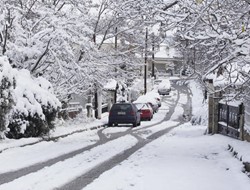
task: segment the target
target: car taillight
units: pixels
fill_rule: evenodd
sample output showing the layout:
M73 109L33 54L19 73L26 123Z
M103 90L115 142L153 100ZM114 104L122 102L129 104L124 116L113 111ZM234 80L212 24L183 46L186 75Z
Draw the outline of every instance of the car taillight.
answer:
M133 111L129 112L132 114L130 115L135 115L135 112Z

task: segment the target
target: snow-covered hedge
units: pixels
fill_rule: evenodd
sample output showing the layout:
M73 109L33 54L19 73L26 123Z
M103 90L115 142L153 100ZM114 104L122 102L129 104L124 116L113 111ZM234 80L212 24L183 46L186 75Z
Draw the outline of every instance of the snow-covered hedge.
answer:
M24 69L20 70L14 69L10 66L6 57L0 57L0 73L1 89L3 85L3 79L11 82L8 83L11 87L8 88L8 93L4 93L7 98L11 95L11 99L13 100L13 104L11 104L11 110L6 114L5 118L6 120L8 115L8 120L5 125L5 128L0 129L2 133L4 132L7 137L12 138L19 138L24 137L39 136L47 133L53 126L53 120L55 119L57 111L61 105L59 101L54 94L52 86L47 80L41 77L35 78L31 76L29 71ZM3 106L2 99L3 99L1 95L1 107Z

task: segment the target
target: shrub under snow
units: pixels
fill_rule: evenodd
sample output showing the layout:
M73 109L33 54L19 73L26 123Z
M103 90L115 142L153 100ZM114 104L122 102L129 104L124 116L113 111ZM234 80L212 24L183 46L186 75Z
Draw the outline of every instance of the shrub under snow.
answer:
M11 66L9 64L5 64L6 60L6 58L1 58L0 56L0 140L4 136L2 132L5 130L8 124L8 117L13 105L13 97L12 97L14 86L15 88L15 82L13 73L11 72L12 70Z
M19 70L11 68L9 69L9 74L10 78L7 80L13 80L12 76L16 82L11 92L14 104L9 115L9 122L6 127L5 132L6 136L10 138L33 137L39 136L47 133L53 126L53 120L55 119L57 111L61 105L59 101L54 94L52 86L47 80L41 77L37 78L33 78L28 70L23 69ZM2 57L0 60L0 64L4 68L10 68L9 64L6 57ZM7 74L3 70L0 75L6 76Z

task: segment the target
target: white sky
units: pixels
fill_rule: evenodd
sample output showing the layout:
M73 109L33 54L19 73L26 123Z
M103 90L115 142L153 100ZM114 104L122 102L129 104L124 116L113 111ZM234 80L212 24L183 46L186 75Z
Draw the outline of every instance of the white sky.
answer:
M204 135L207 126L192 126L189 122L176 128L169 133L151 142L136 152L126 160L112 169L104 173L92 183L83 189L86 190L97 190L101 188L103 190L164 190L168 189L175 190L236 190L234 189L246 190L250 188L250 179L242 171L243 165L239 160L233 157L231 153L227 150L229 143L235 148L244 161L250 161L250 144L220 135ZM81 175L98 165L129 148L137 143L137 139L130 135L128 135L104 144L71 158L17 179L9 183L0 185L0 190L49 190L63 185L76 177ZM33 145L20 148L18 145L34 141L39 139L6 140L0 141L0 151L9 147L13 147L0 153L0 160L1 164L0 173L10 171L55 157L74 150L82 148L94 143L98 140L97 130L88 130L84 132L75 134L66 138L62 138L55 142L44 142ZM145 127L158 122L163 119L169 110L168 108L177 98L177 94L174 89L169 96L163 98L162 106L151 121L142 122L141 126L133 129L135 133L144 138L155 132L174 126L178 124L177 118L183 114L182 104L187 103L187 96L180 93L180 100L171 119L151 128L144 129ZM64 123L59 123L60 127L50 135L55 136L71 132L75 130L90 128L98 124L107 122L107 115L104 115L101 121L89 120L85 122L77 122L73 121ZM131 129L128 127L115 127L104 129L104 133L108 138L110 134ZM200 99L198 88L191 88L193 93L193 98L196 106Z

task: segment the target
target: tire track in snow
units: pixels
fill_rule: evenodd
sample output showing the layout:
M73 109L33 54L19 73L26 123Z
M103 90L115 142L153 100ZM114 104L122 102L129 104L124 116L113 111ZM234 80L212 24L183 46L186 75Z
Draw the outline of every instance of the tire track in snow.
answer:
M129 134L134 135L139 141L139 143L133 147L123 152L123 154L115 156L115 157L96 167L87 173L79 177L80 181L83 179L84 182L80 182L76 179L67 185L58 189L66 189L76 182L81 185L77 185L82 188L85 184L89 184L94 179L102 173L118 164L145 145L155 139L158 138L168 132L173 128L179 125L177 125L155 133L151 135L145 139L140 138L142 137L137 136L136 132L139 130L146 129L162 123L165 121L169 120L174 111L174 109L177 105L180 98L180 90L178 86L177 93L177 98L171 105L168 113L163 120L148 126L139 129L135 128L121 133L117 137L108 139L102 132L104 128L98 131L98 133L100 140L96 143L92 145L83 148L52 159L20 170L6 173L0 175L0 184L1 184L13 181L15 179L19 178L32 172L36 172L42 168L51 166L56 163L68 159L84 152L92 149L98 146L106 143L115 139L121 138L123 136ZM74 190L77 188L73 185L74 186Z
M102 145L96 147L88 151L79 154L64 161L58 162L52 166L48 167L42 169L37 172L28 174L17 179L9 183L3 184L0 186L0 190L4 190L8 189L17 190L21 189L23 190L34 189L39 190L50 189L54 189L64 184L68 180L72 180L95 167L100 164L108 160L117 155L122 154L126 150L132 147L137 144L138 140L134 137L130 135L127 135L122 137L108 142ZM119 146L116 145L119 144Z

